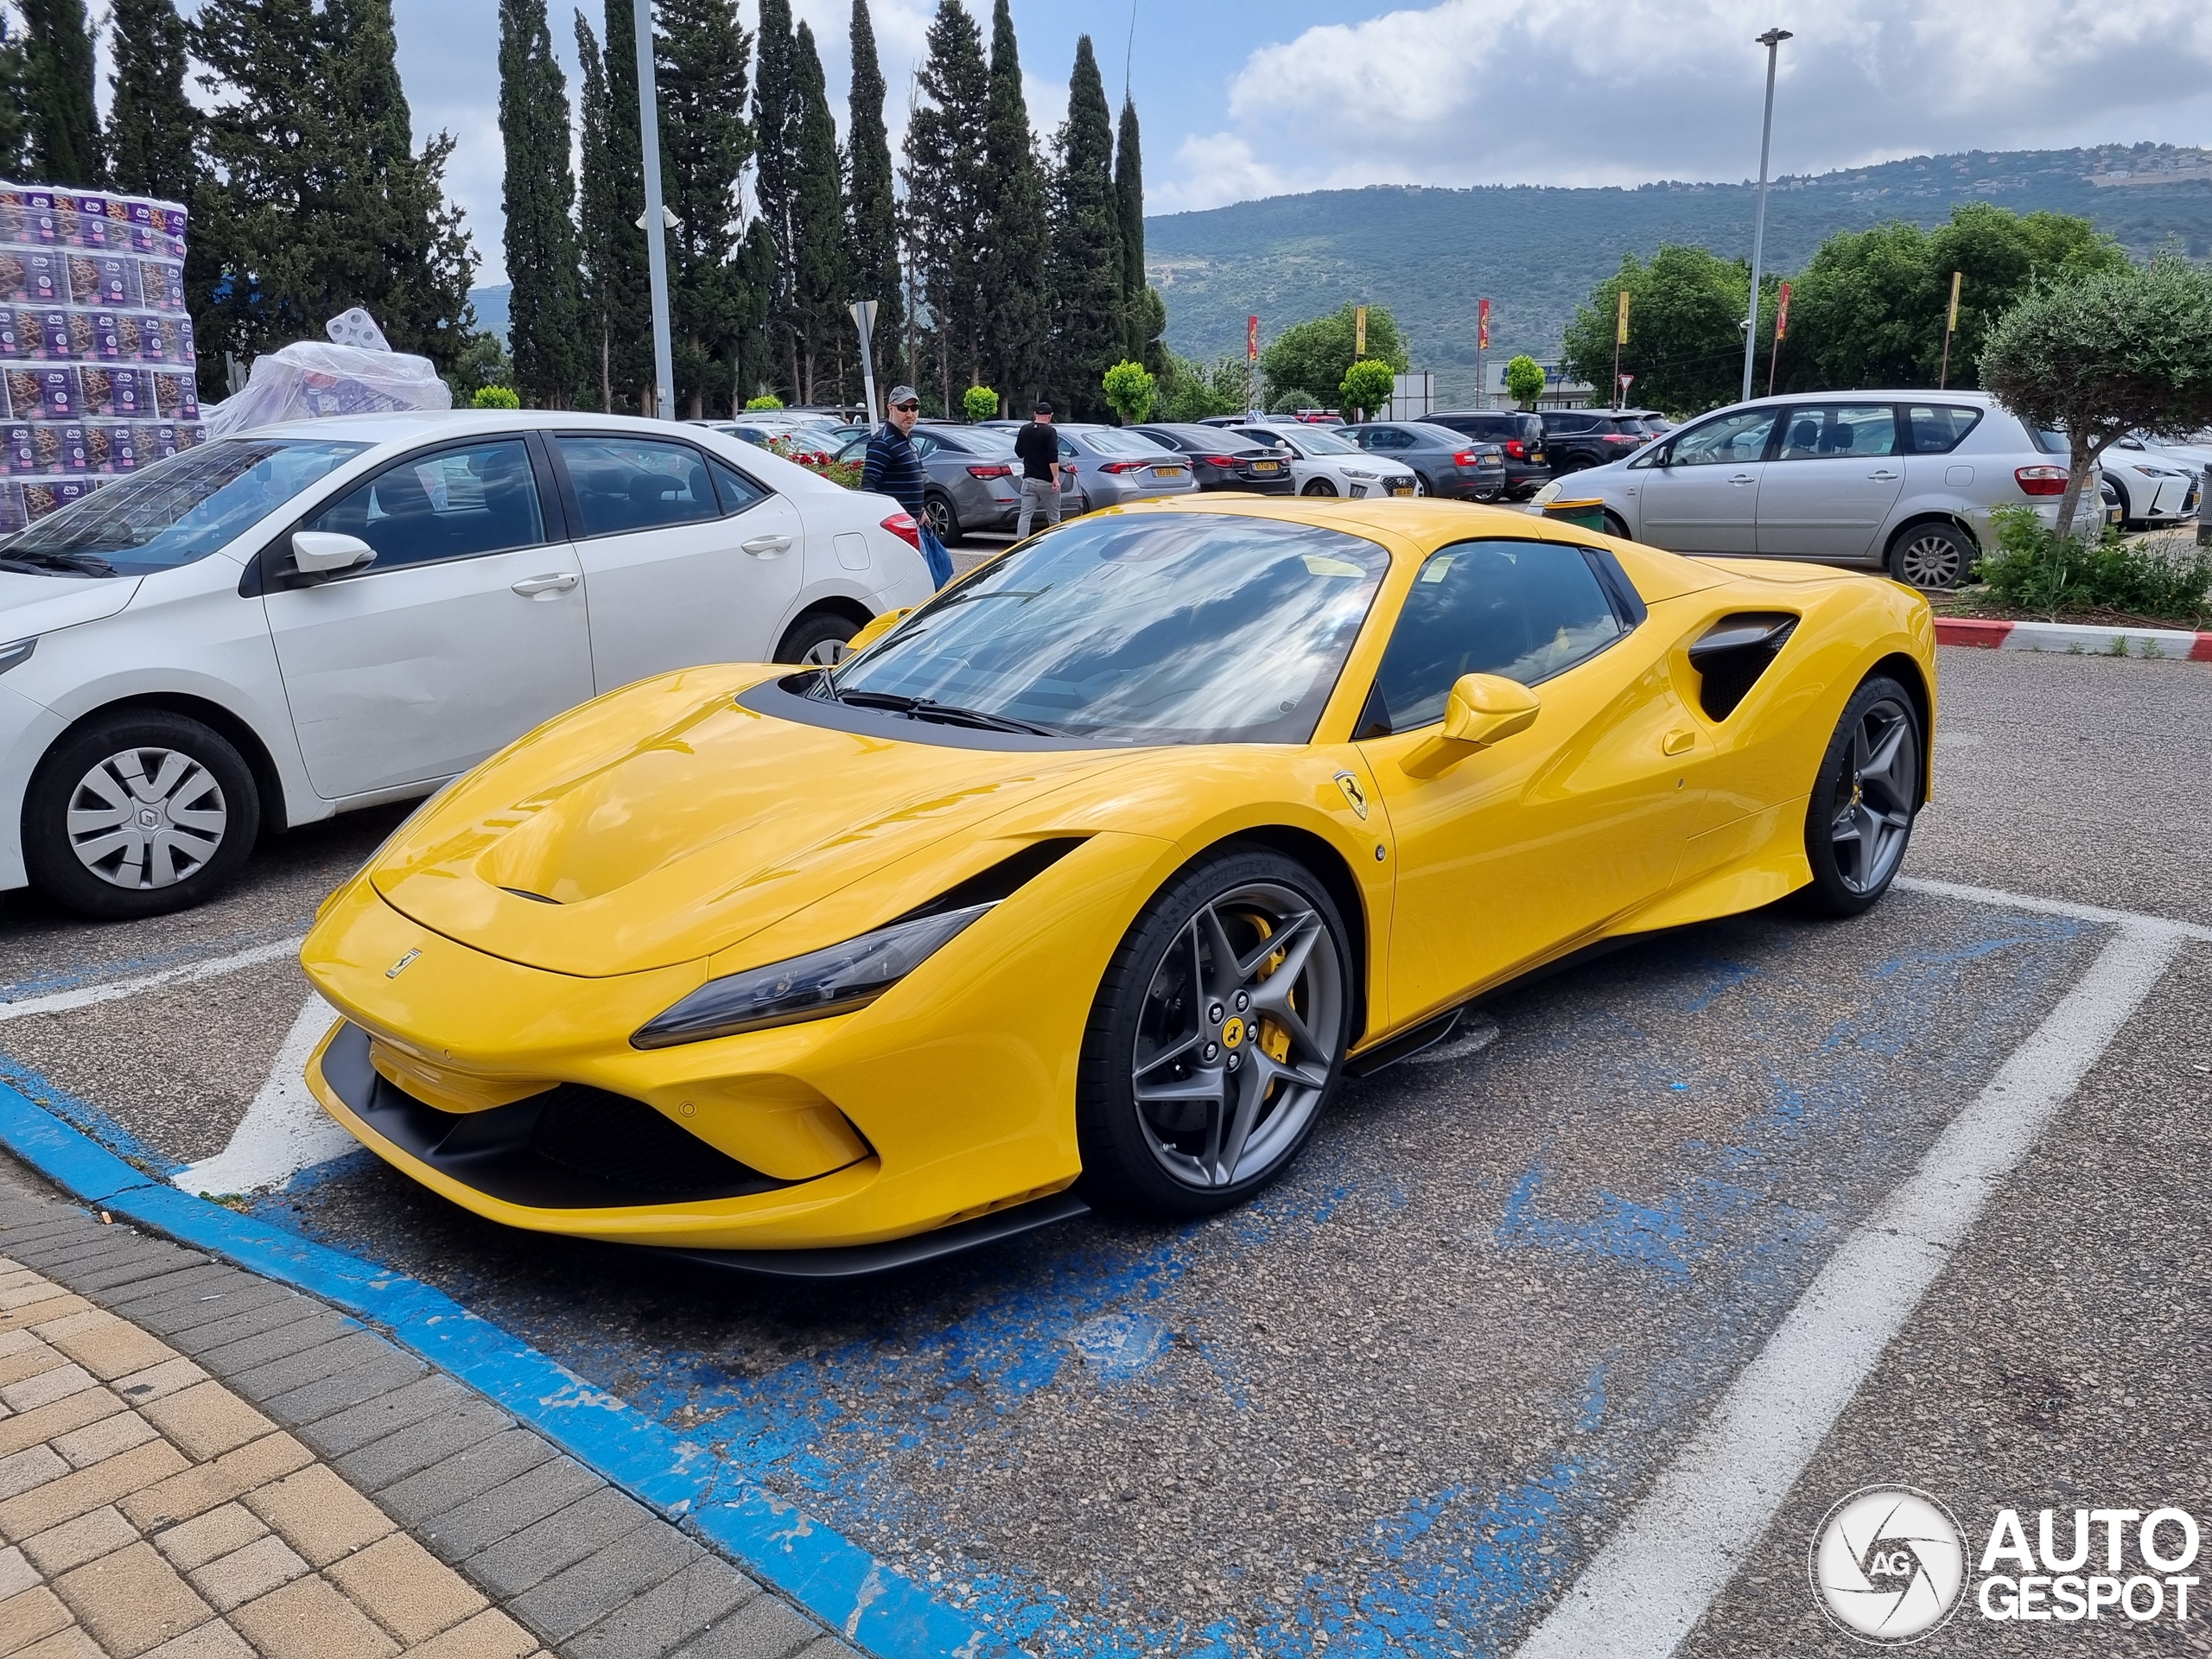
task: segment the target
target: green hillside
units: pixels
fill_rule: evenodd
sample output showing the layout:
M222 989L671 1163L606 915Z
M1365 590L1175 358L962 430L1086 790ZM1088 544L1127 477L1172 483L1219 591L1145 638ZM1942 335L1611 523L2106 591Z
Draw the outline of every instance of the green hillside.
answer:
M1382 187L1286 196L1147 219L1147 269L1168 303L1170 346L1189 357L1243 349L1247 315L1261 316L1263 341L1289 323L1353 301L1387 304L1408 334L1413 365L1436 372L1440 397L1463 403L1473 394L1475 317L1479 296L1492 298L1492 351L1554 356L1572 309L1628 250L1647 251L1663 240L1702 245L1724 257L1750 257L1756 187L1669 181L1625 188ZM2175 238L2195 257L2212 252L2212 150L2148 145L2050 151L1980 152L1910 159L1843 172L1780 179L1769 188L1767 265L1787 275L1829 233L1898 219L1940 223L1956 202L1986 199L2022 212L2043 209L2080 214L2139 251Z

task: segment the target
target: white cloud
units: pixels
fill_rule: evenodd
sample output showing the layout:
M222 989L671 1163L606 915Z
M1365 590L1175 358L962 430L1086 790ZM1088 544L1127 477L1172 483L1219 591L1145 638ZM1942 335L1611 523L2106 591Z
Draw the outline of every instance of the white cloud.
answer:
M1773 0L1612 0L1599 17L1573 7L1497 7L1488 0L1446 0L1354 23L1322 25L1253 52L1229 86L1233 125L1275 190L1375 182L1629 184L1661 177L1742 179L1755 171L1764 61L1752 37L1775 23L1796 34L1781 49L1773 160L1777 172L1815 171L1929 150L2044 147L2173 135L2177 124L2212 116L2212 14L2183 0L1985 0L1980 4L1866 0L1850 8ZM1250 194L1226 138L1217 136L1201 145L1219 163L1154 190L1161 207L1211 205Z

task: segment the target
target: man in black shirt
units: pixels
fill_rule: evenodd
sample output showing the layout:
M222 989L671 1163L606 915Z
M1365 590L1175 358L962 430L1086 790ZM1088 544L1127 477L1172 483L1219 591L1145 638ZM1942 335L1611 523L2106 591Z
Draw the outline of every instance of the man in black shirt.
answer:
M1040 402L1034 406L1032 421L1020 429L1015 441L1015 454L1022 463L1021 497L1016 538L1028 537L1035 512L1041 503L1048 527L1060 524L1060 467L1058 436L1052 427L1054 410L1049 402Z

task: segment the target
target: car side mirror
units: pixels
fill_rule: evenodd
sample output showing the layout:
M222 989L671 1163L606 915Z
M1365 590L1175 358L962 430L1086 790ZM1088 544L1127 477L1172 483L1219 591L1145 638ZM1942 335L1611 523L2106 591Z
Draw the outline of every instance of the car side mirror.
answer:
M294 532L291 541L295 566L302 575L325 575L367 565L377 558L376 549L361 538L345 533L304 531Z
M1495 675L1470 674L1460 677L1453 684L1445 710L1442 735L1445 741L1471 749L1486 747L1531 727L1541 706L1535 692L1520 683Z

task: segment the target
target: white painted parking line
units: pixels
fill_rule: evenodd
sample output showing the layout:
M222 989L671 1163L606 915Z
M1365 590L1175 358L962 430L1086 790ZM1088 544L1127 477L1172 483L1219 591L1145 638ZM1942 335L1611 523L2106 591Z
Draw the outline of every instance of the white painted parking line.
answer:
M269 1075L223 1152L185 1167L173 1177L175 1185L194 1193L223 1195L248 1193L276 1188L302 1170L356 1150L359 1142L327 1115L308 1089L303 1074L315 1046L340 1016L317 995L310 992L271 1066Z
M2212 929L2124 916L2122 925L2084 976L1941 1135L1914 1171L1840 1246L1757 1356L1727 1387L1708 1421L1667 1466L1559 1604L1521 1645L1516 1659L1666 1659L1688 1634L1766 1528L1830 1429L1989 1201L2190 938L2212 937ZM2089 910L1988 891L1916 880L1916 891L2073 915Z
M298 953L304 936L270 943L227 956L177 966L136 976L79 987L44 995L0 1004L0 1021L67 1011L132 996L143 991L205 981Z
M2198 941L2212 941L2212 927L2139 912L2126 912L1999 890L1922 878L1900 876L1893 882L1897 887L1938 898L2043 914L2052 914L2108 925L2134 927Z

